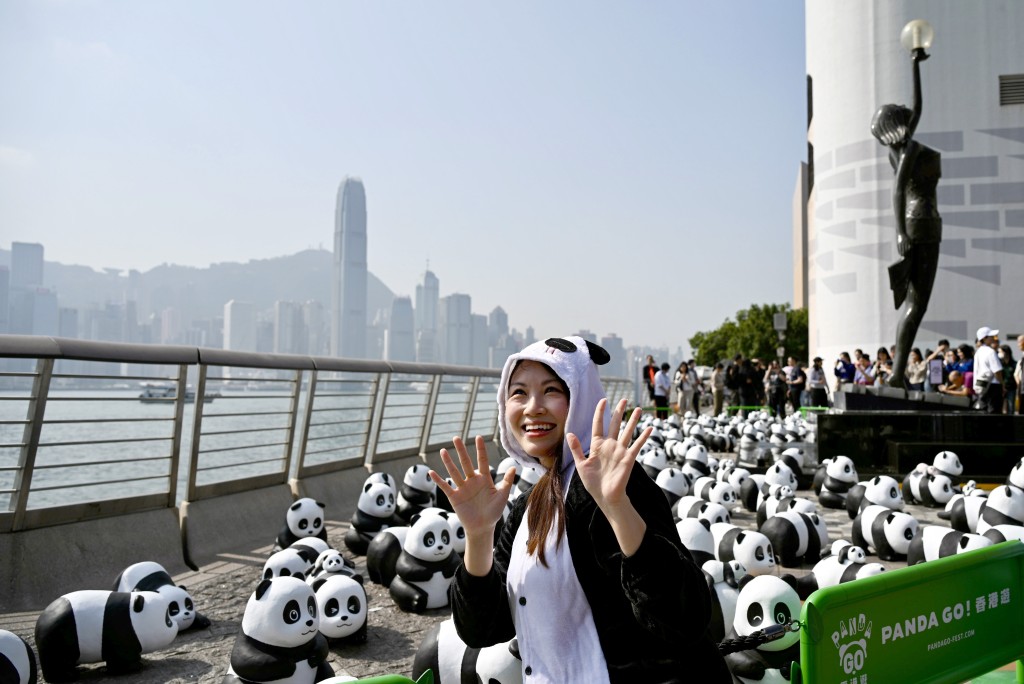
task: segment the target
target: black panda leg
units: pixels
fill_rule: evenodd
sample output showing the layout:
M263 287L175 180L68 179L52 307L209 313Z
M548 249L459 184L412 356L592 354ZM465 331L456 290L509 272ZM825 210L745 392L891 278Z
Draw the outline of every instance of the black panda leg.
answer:
M407 582L399 576L396 576L389 587L390 594L398 607L403 611L419 613L425 611L428 598L428 594L421 589Z

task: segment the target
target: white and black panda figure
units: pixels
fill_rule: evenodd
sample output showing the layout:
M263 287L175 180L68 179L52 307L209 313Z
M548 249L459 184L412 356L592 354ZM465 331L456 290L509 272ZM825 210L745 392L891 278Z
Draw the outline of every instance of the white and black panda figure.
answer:
M433 684L462 684L466 682L482 682L486 684L523 684L522 665L516 639L480 649L470 648L459 638L452 619L447 619L431 627L425 634L413 659L412 677L420 682L427 671L431 671Z
M314 590L301 580L293 577L280 577L261 581L248 600L230 657L230 664L222 684L235 683L312 684L334 676L333 668L328 664L329 650L328 640L319 631L319 611Z
M908 566L926 562L986 547L992 545L992 540L981 535L961 532L942 526L930 525L921 525L910 542L907 560Z
M406 523L395 514L397 504L395 495L386 484L379 482L365 482L357 503L357 508L351 519L351 524L344 536L345 545L353 554L365 556L369 543L380 530L397 525L400 526Z
M511 504L521 496L528 496L532 489L543 475L543 471L539 468L529 464L523 464L518 466L517 470L521 471L516 482L516 485L512 488L504 517L507 517L507 513L511 508Z
M734 638L745 637L771 626L787 624L799 618L801 605L796 589L781 578L770 575L754 577L741 581L732 630L729 636ZM759 645L756 649L743 650L725 656L726 663L735 678L741 683L781 684L790 682L790 667L792 662L800 662L800 631L787 631L781 638Z
M711 476L699 478L693 485L693 493L698 496L707 501L720 504L728 510L733 509L738 503L738 495L732 486L727 482L720 482Z
M317 580L311 585L315 593L319 615L319 631L332 644L361 644L366 642L367 632L368 599L363 585L351 578L341 575L331 575Z
M851 520L855 518L859 512L869 505L881 505L893 510L903 510L904 500L899 484L893 477L881 475L855 485L848 490L845 502L846 509Z
M708 463L708 455L707 448L702 444L694 444L687 449L682 467L683 472L685 473L694 481L701 477L712 475Z
M827 470L832 461L832 458L826 458L819 462L814 474L812 481L811 489L816 495L820 496L821 489L827 474Z
M316 560L322 552L331 548L328 542L317 537L308 537L295 542L288 547L297 551L310 563L310 566L314 565Z
M366 554L366 562L367 574L370 580L385 587L389 586L396 574L395 570L398 560L402 553L409 526L395 526L381 530L373 539L368 546Z
M882 573L887 569L882 563L866 563L867 554L864 549L845 540L838 540L832 544L831 553L819 560L810 573L797 579L797 591L802 601L806 600L814 591Z
M996 544L1011 540L1024 541L1024 526L1014 525L995 525L986 530L983 536Z
M715 560L715 542L710 530L711 523L706 520L694 518L686 518L679 521L676 525L676 529L682 543L690 553L695 563L702 565L706 562Z
M882 561L906 561L910 543L920 525L913 516L901 511L893 511L883 506L869 505L853 520L852 533L853 544L870 551L871 549Z
M452 533L446 519L438 515L417 515L407 533L402 552L396 564L396 574L389 586L389 592L398 607L405 612L419 612L448 605L448 589L461 560L454 550L451 539Z
M736 560L725 563L711 559L701 565L707 581L712 600L711 620L708 626L709 635L715 643L721 642L730 629L734 619L736 603L739 591L739 582L747 573L740 563Z
M193 599L184 586L175 585L167 570L157 562L145 561L128 566L115 580L113 588L115 592L152 591L159 593L167 598L169 607L169 616L177 623L179 634L191 628L199 629L210 627L210 621L196 611Z
M636 459L650 478L656 480L659 473L669 466L669 459L665 450L660 447L654 447Z
M962 532L971 533L977 532L978 525L981 515L988 503L987 497L971 496L966 496L962 494L956 494L947 504L944 510L937 515L941 519L948 520L951 528Z
M805 450L798 447L790 447L783 450L777 458L777 461L783 463L789 467L794 474L797 480L797 488L803 490L809 489L813 481L813 472L807 475L807 469L811 464Z
M766 480L761 486L756 501L756 510L760 510L766 499L770 497L783 498L795 496L795 490L791 485L787 484L770 483Z
M265 563L261 575L261 579L270 579L280 577L294 577L304 581L314 565L298 550L290 547L273 553Z
M765 476L762 474L751 474L743 480L738 491L740 502L747 511L752 512L756 512L759 504L758 501L761 488L765 483Z
M285 524L279 533L276 540L275 551L289 547L295 542L308 537L316 537L326 542L327 540L324 511L326 507L322 504L309 497L296 500L288 509L285 516Z
M656 482L665 494L670 507L674 507L680 498L689 494L692 484L688 476L683 473L681 469L674 467L669 467L660 471L657 476Z
M67 682L77 678L76 667L81 664L105 662L108 674L136 673L142 666L141 655L169 646L179 631L177 625L170 617L167 598L155 592L117 592L97 590L84 590L69 593L53 601L38 617L35 627L35 642L38 653L40 669L46 682Z
M415 464L407 470L400 486L397 501L397 515L404 521L410 521L412 517L426 508L435 506L436 494L436 486L429 476L430 468L424 464Z
M951 451L940 451L933 459L933 468L937 471L949 477L951 481L954 485L958 483L963 472L963 466L957 454Z
M399 484L395 477L389 473L382 471L378 471L370 474L364 481L364 486L368 483L382 483L387 485L395 495L397 498L398 492Z
M903 483L903 496L910 503L916 503L931 507L944 507L954 496L953 484L948 476L925 464L920 464L908 474Z
M825 520L815 513L799 513L795 511L782 511L767 519L759 531L767 537L771 544L780 565L795 568L820 560L822 550L828 546L829 538Z
M723 562L736 561L751 575L769 574L776 572L776 561L774 551L770 541L765 535L757 531L748 530L726 523L714 523L710 528L715 544L715 553L716 559Z
M1007 478L1006 484L1017 487L1018 488L1024 490L1024 457L1022 457L1013 467Z
M1011 485L1002 485L992 490L987 498L987 504L982 511L977 526L976 533L983 534L990 528L997 525L1013 525L1024 526L1024 490L1018 488Z
M34 652L28 643L24 639L9 631L0 629L0 681L4 684L36 684L38 679L37 663Z
M820 504L824 507L836 509L845 509L845 498L848 491L858 480L858 473L851 458L844 456L835 456L825 469L825 477L818 495Z
M689 495L681 498L674 509L677 521L687 518L695 518L706 520L710 523L728 523L732 521L729 511L720 504L705 501L699 497Z
M337 575L343 576L362 584L363 580L362 575L356 570L353 562L348 559L338 550L329 548L325 550L318 556L313 565L306 575L306 582L311 585L318 580Z
M767 485L763 486L769 490L758 507L755 520L758 530L763 526L766 520L779 512L790 510L806 513L817 513L817 506L808 499L799 498L794 496L792 490L786 485Z

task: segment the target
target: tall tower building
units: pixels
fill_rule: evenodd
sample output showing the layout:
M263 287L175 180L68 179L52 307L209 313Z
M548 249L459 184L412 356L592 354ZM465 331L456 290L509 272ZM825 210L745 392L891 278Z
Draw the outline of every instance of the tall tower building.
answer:
M470 365L472 358L472 326L471 299L469 295L455 293L440 299L440 345L442 352L439 361L445 363L463 365Z
M412 302L409 297L395 297L393 301L387 334L386 359L393 361L416 361L416 356L414 329L414 316Z
M306 354L308 334L307 336L303 313L303 305L294 302L277 300L274 304L274 353Z
M331 325L331 355L350 358L366 358L367 302L367 217L365 193L361 179L348 176L340 185L337 195L334 238Z
M416 287L415 320L416 360L422 363L430 363L439 361L438 354L439 306L439 280L430 270L426 270L423 276L423 282Z
M224 348L237 351L257 351L257 336L256 313L254 305L249 302L239 301L234 299L227 302L224 307Z

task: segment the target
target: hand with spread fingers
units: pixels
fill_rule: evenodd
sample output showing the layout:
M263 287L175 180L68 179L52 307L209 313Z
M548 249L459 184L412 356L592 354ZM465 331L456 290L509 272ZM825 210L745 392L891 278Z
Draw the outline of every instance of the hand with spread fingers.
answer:
M627 400L621 399L612 414L607 436L604 432L603 419L607 399L601 399L596 406L589 457L583 454L579 439L571 433L566 438L575 461L577 473L583 484L611 525L623 552L628 556L637 551L647 527L626 495L626 487L639 451L654 429L650 426L630 445L630 440L641 415L641 408L636 408L630 417L625 430L619 432Z

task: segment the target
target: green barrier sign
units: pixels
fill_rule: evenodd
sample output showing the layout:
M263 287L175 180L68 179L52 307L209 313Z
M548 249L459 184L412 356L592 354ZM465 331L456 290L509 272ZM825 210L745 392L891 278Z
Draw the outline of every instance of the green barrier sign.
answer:
M819 684L876 684L916 682L956 683L1024 657L1024 543L1013 541L816 591L804 604L801 619L801 681Z

